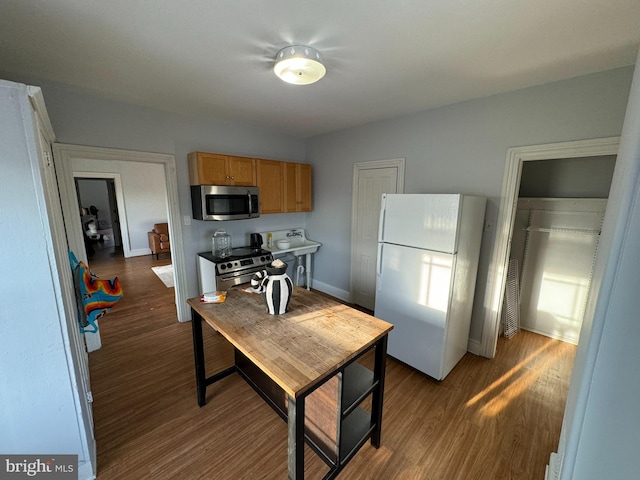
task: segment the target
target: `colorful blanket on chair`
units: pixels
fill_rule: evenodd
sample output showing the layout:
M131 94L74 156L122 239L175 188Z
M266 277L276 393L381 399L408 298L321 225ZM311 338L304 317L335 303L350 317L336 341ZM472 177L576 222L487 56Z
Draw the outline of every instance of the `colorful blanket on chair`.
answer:
M111 308L114 304L118 302L123 295L122 287L117 277L113 279L109 280L100 279L92 273L84 262L77 260L73 252L69 251L69 256L73 274L76 294L80 327L81 332L86 333L94 333L98 331L98 326L95 322L104 316Z

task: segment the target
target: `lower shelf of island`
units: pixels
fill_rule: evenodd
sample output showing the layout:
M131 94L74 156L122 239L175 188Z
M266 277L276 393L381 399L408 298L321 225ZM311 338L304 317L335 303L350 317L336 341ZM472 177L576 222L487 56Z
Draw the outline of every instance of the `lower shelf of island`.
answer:
M376 425L369 410L370 395L378 384L372 371L356 360L342 369L305 397L305 441L323 460L328 465L333 467L348 461L369 438ZM236 350L236 364L240 373L249 383L283 419L287 419L287 396L278 385L251 362L240 352Z

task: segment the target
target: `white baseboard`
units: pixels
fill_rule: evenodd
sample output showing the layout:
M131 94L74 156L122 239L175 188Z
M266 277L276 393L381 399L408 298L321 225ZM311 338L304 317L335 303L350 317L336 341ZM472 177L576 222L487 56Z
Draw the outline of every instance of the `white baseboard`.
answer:
M549 464L546 469L545 474L545 480L558 480L559 476L559 456L555 453L551 453L550 458Z
M331 285L313 279L311 284L312 288L337 298L345 302L350 303L350 292L345 290L339 289Z
M92 333L90 332L84 333L84 336L87 349L89 353L97 350L101 348L101 337L99 331ZM95 323L99 330L99 325L100 321L97 319Z
M149 255L153 254L149 248L142 248L144 249L130 250L129 255L131 257Z
M78 469L78 480L94 480L97 476L94 474L91 462L79 462Z
M534 329L527 326L521 325L520 327L521 329L557 340L576 345L578 344L578 338L570 337L565 336L546 331Z
M479 356L482 356L482 344L480 341L473 339L469 338L468 343L467 349L469 352Z

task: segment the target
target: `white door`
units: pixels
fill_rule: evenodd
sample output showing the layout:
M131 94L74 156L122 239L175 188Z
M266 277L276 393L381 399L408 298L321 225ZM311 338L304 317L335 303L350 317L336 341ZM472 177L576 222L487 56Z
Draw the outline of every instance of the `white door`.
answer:
M377 241L381 198L383 193L399 193L403 191L404 168L404 159L361 163L354 166L351 255L351 301L355 304L374 310L375 301L376 264L377 254Z

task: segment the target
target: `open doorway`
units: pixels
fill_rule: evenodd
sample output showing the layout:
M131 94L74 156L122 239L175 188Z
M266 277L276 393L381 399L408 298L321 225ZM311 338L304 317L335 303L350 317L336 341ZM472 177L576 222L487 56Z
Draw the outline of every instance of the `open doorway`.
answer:
M507 295L512 290L507 287L503 301L503 325L508 313L517 312L520 328L566 342L577 344L591 285L601 229L614 171L616 155L588 157L529 161L523 165L514 221L509 259L511 273L507 277L507 283L517 281L518 295ZM519 305L512 301L519 298Z
M489 274L485 299L485 315L482 340L482 355L491 359L495 356L497 341L500 330L503 297L507 280L508 262L511 249L514 224L524 162L547 160L618 155L619 136L601 139L587 140L514 148L508 150L502 191L496 227L496 234L492 256L489 267ZM594 272L592 286L598 286L601 280L598 276L602 272ZM597 288L592 287L588 295L597 295ZM612 184L611 189L616 187Z
M104 171L114 171L115 166L119 167L123 173L122 177L145 180L150 176L146 173L157 168L162 177L162 187L153 191L154 194L162 193L171 241L171 258L175 283L175 305L178 321L185 322L191 320L190 311L186 302L186 270L180 218L175 157L171 155L75 145L53 144L54 159L58 176L60 195L69 247L79 259L86 262L81 222L78 213L80 209L75 189L74 173L85 178L84 172L95 170L91 173L97 178L110 178ZM137 212L127 208L125 212L123 199L118 196L118 177L114 177L124 255L127 256L127 245L131 249L130 256L147 255L151 258L148 246L147 233L153 226L152 221L138 222L136 228L143 231L143 235L134 235L131 229L134 222L128 219ZM101 345L99 332L85 336L88 351L97 350ZM132 168L142 169L142 174L131 173ZM138 203L143 211L146 204L144 199ZM138 239L138 244L131 243L134 237ZM133 188L133 192L138 193L139 189Z
M80 214L85 243L85 250L89 259L95 255L97 250L110 249L112 256L123 257L122 236L120 225L120 219L114 178L94 178L80 177L74 175L77 198L80 206Z

